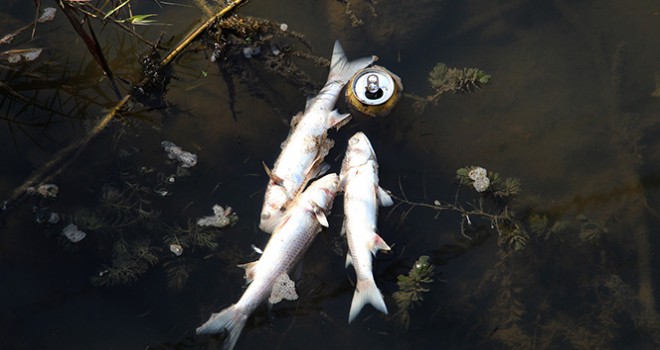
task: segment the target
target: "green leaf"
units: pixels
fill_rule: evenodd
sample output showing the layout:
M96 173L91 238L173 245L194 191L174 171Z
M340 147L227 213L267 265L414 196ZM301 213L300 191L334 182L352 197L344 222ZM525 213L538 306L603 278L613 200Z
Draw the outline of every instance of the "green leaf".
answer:
M126 0L118 6L113 9L106 14L103 18L103 20L107 19L110 16L119 10L124 6L128 4L130 1L131 0Z
M154 20L148 20L150 19L147 19L158 15L155 14L147 14L143 15L135 15L125 20L128 22L132 24L139 25L146 25L157 22Z

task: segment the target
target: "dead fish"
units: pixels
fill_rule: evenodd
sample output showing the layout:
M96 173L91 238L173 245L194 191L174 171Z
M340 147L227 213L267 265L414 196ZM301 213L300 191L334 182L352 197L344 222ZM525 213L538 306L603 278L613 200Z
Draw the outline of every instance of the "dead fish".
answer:
M334 46L329 75L326 83L318 95L307 101L305 110L292 118L291 125L291 130L287 138L282 144L282 150L271 170L263 163L269 178L262 208L259 226L261 230L271 233L281 219L288 203L304 188L307 182L327 171L321 163L335 142L327 138L327 130L333 127L339 128L350 120L350 114L340 114L334 108L341 91L348 81L357 71L370 65L376 60L376 56L362 58L352 61L348 61L340 44L337 40Z
M328 226L326 216L330 210L339 185L338 175L333 173L316 180L289 205L283 218L275 230L258 261L242 265L246 271L246 279L249 285L238 302L219 312L212 314L208 321L197 329L197 334L217 333L227 330L229 335L224 344L224 350L232 350L248 318L255 309L269 297L277 280L290 269L302 256L320 230L322 225Z
M390 250L390 248L377 233L377 218L378 206L389 206L394 203L388 193L379 186L378 171L378 165L375 153L368 138L363 133L359 132L349 139L348 146L342 165L340 176L342 187L344 191L344 210L345 216L342 231L346 236L349 249L346 261L346 267L353 264L357 279L356 287L353 297L349 314L348 323L352 322L367 302L383 313L387 314L388 312L382 296L375 283L372 271L372 256L380 250Z

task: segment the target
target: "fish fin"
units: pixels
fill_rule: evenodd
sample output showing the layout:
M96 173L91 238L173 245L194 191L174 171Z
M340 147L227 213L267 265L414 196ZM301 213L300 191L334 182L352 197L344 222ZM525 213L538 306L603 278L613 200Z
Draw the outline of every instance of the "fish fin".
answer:
M283 184L283 179L282 179L273 173L268 167L265 162L262 161L262 164L266 173L270 179L275 185L282 186Z
M345 268L347 268L352 265L353 265L353 261L352 257L350 253L347 253L346 255Z
M328 114L328 117L326 127L328 129L334 127L337 129L341 128L343 126L349 122L351 118L351 114L349 113L342 114L337 111L338 110L334 110Z
M257 265L258 261L253 261L255 262L251 262L237 265L239 267L244 269L245 271L245 279L248 284L252 282L254 278L255 273L255 269Z
M312 165L309 170L307 175L304 180L304 182L308 182L314 179L324 175L329 171L331 167L328 163L323 162L323 157L317 157Z
M377 233L373 233L373 237L370 241L369 244L369 248L373 255L375 256L378 251L381 250L389 251L391 249L387 244Z
M329 171L331 167L330 164L323 162L321 164L320 162L318 169L315 170L315 174L316 176L314 178L320 177L324 175Z
M260 248L253 244L251 244L251 247L257 254L262 255L263 253L263 249Z
M364 306L365 304L369 303L384 314L388 314L387 308L382 296L373 279L369 279L365 280L358 280L351 305L348 322L351 323L357 316Z
M307 174L303 180L299 189L295 195L290 200L296 197L304 191L310 181L327 173L330 169L330 164L323 162L324 154L323 156L319 155L314 161L306 173ZM332 147L332 145L329 146Z
M329 75L328 76L328 81L340 81L345 84L360 70L372 64L378 58L375 56L360 58L349 62L339 41L335 41L332 56Z
M385 207L393 205L393 201L391 197L387 191L382 188L378 186L376 186L376 188L377 198L380 206L384 206Z
M316 218L321 225L322 226L327 228L329 225L327 218L323 210L315 204L313 206L313 211L316 217Z
M234 304L218 313L213 313L209 319L201 326L196 329L196 334L210 334L219 333L224 330L228 330L228 336L225 341L223 347L224 350L232 350L235 346L249 315L245 313Z

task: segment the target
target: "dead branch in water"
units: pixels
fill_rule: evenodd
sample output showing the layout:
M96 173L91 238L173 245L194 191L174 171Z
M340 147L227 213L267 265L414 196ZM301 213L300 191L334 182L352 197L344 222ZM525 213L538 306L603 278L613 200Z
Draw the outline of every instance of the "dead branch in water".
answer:
M97 124L84 138L76 142L57 152L52 160L45 164L20 186L14 190L11 196L4 203L2 212L5 212L8 207L18 201L25 195L27 188L40 183L45 183L49 182L57 176L81 154L84 149L94 137L98 135L114 118L132 97L132 93L127 93ZM160 62L161 69L171 63L174 58L181 54L188 45L218 19L223 17L238 6L245 2L244 0L234 0L234 1L197 27L191 32L164 58ZM145 77L137 86L143 85L149 83L149 77Z

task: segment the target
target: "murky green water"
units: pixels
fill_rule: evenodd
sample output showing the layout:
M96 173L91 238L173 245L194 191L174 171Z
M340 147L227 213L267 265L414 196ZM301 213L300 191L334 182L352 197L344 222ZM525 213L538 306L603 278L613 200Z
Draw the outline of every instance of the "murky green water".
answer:
M394 250L375 259L375 276L392 316L396 311L397 275L406 274L420 255L429 255L436 272L422 301L410 312L410 329L402 331L395 320L367 306L351 326L346 321L353 291L353 271L344 269L340 202L335 203L329 230L324 230L306 254L298 281L300 299L257 310L238 341L237 349L274 348L284 349L581 348L655 349L660 343L656 258L660 197L659 98L660 72L660 6L654 1L499 1L416 1L414 5L383 0L373 4L378 17L373 17L365 1L351 1L349 6L364 24L351 28L346 4L333 0L310 2L253 0L236 13L288 24L289 30L302 33L316 56L329 57L335 38L342 42L349 58L377 54L380 63L401 77L407 94L431 95L426 77L438 61L453 67L476 67L492 75L492 83L472 94L445 94L421 113L415 112L412 99L405 96L391 115L377 119L356 116L351 123L330 135L337 143L326 160L338 172L347 139L358 129L369 135L380 162L381 186L412 202L432 204L434 200L511 219L521 229L514 234L480 215L463 216L454 210L440 212L403 203L380 211L379 232ZM273 163L287 134L289 118L304 107L306 96L284 79L263 69L258 60L243 59L242 69L231 72L233 87L228 85L207 44L195 42L190 51L173 62L174 75L164 95L164 106L154 110L138 109L117 119L51 171L59 192L55 200L25 195L0 214L0 342L6 349L216 349L223 337L195 337L194 330L211 315L239 299L243 286L242 270L234 266L258 258L249 245L263 247L269 238L257 228L266 179L261 162ZM61 10L54 20L38 24L32 40L31 27L0 48L1 119L0 201L16 197L15 190L68 146L78 144L141 76L139 56L149 51L147 44L115 26L94 24L98 40L116 80L119 97ZM188 1L185 7L132 1L134 14L157 13L158 25L135 28L146 40L155 42L163 32L162 45L171 48L196 24L203 13ZM522 192L509 202L484 200L478 208L480 196L470 187L456 184L455 170L472 164L520 181ZM212 205L231 206L240 218L236 225L221 230L198 232L179 258L168 250L173 238L184 239L198 218L212 214ZM0 37L31 23L36 16L33 2L10 1L0 5ZM160 143L166 139L199 156L196 166L184 170L168 159ZM5 60L9 49L44 48L36 61L12 64ZM128 268L124 284L102 285L114 263ZM72 222L88 233L81 242L71 243L59 233ZM323 84L328 70L305 63L301 65L316 84ZM36 216L54 212L62 216L58 224L37 223ZM240 83L247 71L259 74L256 86ZM299 49L307 50L294 40L276 38ZM265 91L266 100L254 96L255 91ZM515 247L512 236L524 243Z

